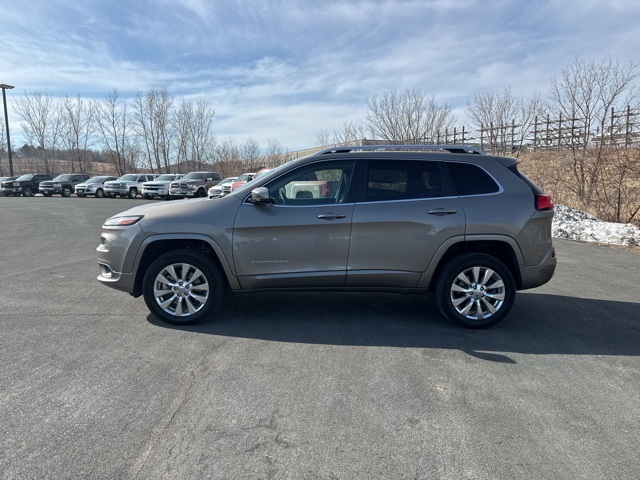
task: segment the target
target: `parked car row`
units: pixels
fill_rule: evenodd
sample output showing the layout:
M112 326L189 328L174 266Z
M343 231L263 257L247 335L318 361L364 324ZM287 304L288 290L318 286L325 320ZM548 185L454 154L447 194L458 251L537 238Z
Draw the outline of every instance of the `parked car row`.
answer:
M108 197L136 198L140 195L148 199L161 198L169 199L203 197L207 195L207 191L218 184L222 180L219 172L207 171L199 171L186 174L126 174L120 177L110 176L99 176L91 177L86 174L62 174L53 179L47 174L27 174L17 177L0 177L0 195L9 196L31 196L39 192L48 197L57 194L67 198L74 192L80 199L91 195L97 198Z

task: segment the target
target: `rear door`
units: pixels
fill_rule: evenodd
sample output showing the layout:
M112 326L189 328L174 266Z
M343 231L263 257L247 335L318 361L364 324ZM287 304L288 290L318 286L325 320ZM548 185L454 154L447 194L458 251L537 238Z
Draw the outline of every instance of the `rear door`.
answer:
M367 160L363 165L363 172L359 184L357 201L353 212L352 231L348 263L347 286L359 287L391 286L401 288L411 288L416 287L422 273L426 271L436 251L448 238L465 235L465 215L459 198L453 194L453 188L439 161L423 160L395 160L391 157L387 159Z

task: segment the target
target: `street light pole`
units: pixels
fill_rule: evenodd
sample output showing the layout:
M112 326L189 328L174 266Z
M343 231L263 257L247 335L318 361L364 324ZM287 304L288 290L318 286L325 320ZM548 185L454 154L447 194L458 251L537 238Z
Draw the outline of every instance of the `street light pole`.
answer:
M6 128L7 144L8 155L10 172L10 176L13 176L13 168L11 147L10 134L8 118L7 110L6 91L8 89L13 89L15 86L4 84L0 84L0 88L2 89L4 109L5 123Z

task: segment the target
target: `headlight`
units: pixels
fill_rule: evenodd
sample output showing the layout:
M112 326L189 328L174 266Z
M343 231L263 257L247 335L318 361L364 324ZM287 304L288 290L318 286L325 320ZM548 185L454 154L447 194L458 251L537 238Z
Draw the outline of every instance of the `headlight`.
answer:
M115 216L110 218L105 221L104 226L127 226L132 225L136 223L141 220L145 216L141 215L125 215L121 216Z
M59 188L59 187L63 186L59 183L55 183L54 186L55 187Z

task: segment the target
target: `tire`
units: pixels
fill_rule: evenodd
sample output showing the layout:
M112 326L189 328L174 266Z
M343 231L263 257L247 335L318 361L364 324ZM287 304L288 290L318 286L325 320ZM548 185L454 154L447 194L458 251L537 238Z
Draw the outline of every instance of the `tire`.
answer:
M43 193L42 195L45 197L50 197L53 195L50 193Z
M63 197L70 197L72 192L71 188L69 186L65 186L62 188L61 195Z
M22 192L22 196L26 197L30 197L34 194L31 188L29 187L25 187Z
M206 196L206 193L204 189L198 189L195 195L196 198L201 198Z
M108 196L110 198L116 198L116 194L114 193L109 193L105 195Z
M144 274L143 283L143 296L149 310L160 319L168 323L182 325L195 323L211 317L219 307L223 297L224 285L223 277L219 269L209 257L197 251L182 249L166 253L153 262Z
M483 254L464 254L453 259L445 265L437 280L435 290L435 296L437 307L446 318L453 323L464 328L477 329L486 328L494 325L501 321L507 316L513 305L515 299L516 289L513 277L509 269L499 260L491 256Z
M154 196L149 194L145 194L144 197L144 198L148 200L152 200L154 197Z
M96 190L95 194L95 198L103 198L105 195L103 189L100 189L100 188Z
M136 188L130 188L128 194L128 198L133 199L137 197L137 193L138 193Z

